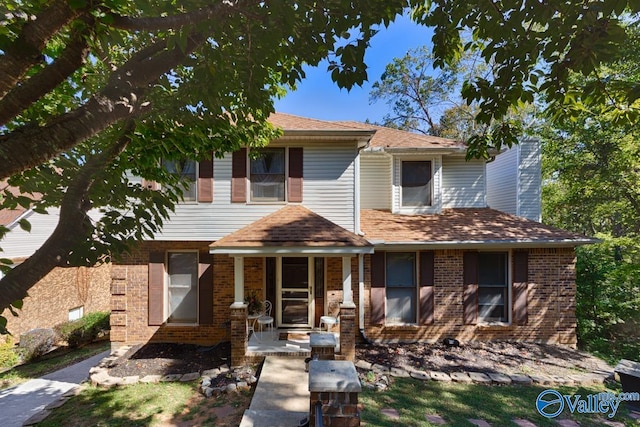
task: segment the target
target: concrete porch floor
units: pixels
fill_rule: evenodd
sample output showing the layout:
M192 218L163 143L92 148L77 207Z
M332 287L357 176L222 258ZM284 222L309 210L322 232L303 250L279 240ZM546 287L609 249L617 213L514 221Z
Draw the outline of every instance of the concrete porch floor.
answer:
M248 343L247 356L279 356L306 357L310 355L311 351L309 343L309 333L327 333L326 331L317 329L274 329L273 334L268 331L258 331L251 335ZM339 332L331 332L336 338L337 345L336 350L336 354L340 347ZM279 339L281 333L289 333L288 339L284 340Z

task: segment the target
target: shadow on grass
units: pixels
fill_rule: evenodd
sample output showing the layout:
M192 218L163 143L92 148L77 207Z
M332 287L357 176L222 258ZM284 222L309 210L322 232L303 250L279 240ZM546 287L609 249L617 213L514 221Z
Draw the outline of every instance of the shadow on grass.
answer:
M362 394L360 401L363 405L362 419L367 425L379 427L390 427L399 425L424 426L433 426L426 419L426 414L441 415L449 425L461 426L472 425L469 419L482 419L495 426L516 426L514 419L526 419L538 426L557 426L557 420L565 418L578 421L582 427L602 426L607 417L597 414L572 414L566 409L557 419L549 419L542 416L536 411L536 400L539 393L548 388L529 386L491 386L471 384L449 384L437 382L424 382L408 379L397 379L386 392L367 391ZM561 393L572 395L579 394L583 396L600 392L604 388L561 387L556 389ZM637 425L627 416L628 411L621 407L613 420L623 422L629 426ZM381 413L384 408L395 408L400 414L400 420L394 420Z

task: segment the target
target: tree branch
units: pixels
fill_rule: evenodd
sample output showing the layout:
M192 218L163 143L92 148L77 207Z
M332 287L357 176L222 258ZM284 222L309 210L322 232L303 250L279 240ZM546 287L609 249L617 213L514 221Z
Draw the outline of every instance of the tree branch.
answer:
M202 34L189 38L185 51L176 46L170 50L166 50L144 61L135 57L137 64L132 65L128 62L119 70L114 73L107 86L82 106L59 117L54 121L44 126L32 127L26 126L0 137L0 180L42 163L83 141L97 134L120 120L137 116L148 108L148 103L144 102L143 97L151 83L155 82L165 73L181 63L206 39Z
M87 214L91 207L89 193L95 181L100 180L106 166L119 156L130 142L134 128L133 121L129 121L125 127L122 135L105 151L90 157L80 169L63 197L60 208L60 215L57 226L51 235L41 247L28 259L7 273L0 281L0 313L12 303L25 298L28 294L28 290L49 273L53 268L66 265L68 255L73 248L87 239L91 238L93 227Z
M82 11L72 9L66 0L55 0L33 20L24 25L20 34L5 50L0 59L0 99L4 97L20 80L31 67L43 61L42 50L46 44L62 27L66 25L79 15Z
M85 61L89 51L86 38L90 32L89 27L85 27L83 31L75 33L63 52L55 61L44 68L38 73L21 84L13 87L0 102L0 125L4 125L43 96L53 90L80 67Z

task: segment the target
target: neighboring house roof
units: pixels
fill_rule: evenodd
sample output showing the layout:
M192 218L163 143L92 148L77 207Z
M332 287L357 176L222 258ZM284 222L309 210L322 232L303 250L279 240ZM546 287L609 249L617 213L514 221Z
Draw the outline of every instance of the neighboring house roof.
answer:
M598 242L583 235L563 230L489 208L458 208L456 209L445 209L439 214L411 215L400 215L384 210L362 209L361 214L361 228L366 238L376 245L429 245L443 248L448 246L453 247L484 245L506 245L512 247L551 246L564 246L569 247Z
M247 226L226 236L210 245L210 253L254 253L259 252L284 253L294 251L298 253L372 253L372 245L364 238L343 228L323 217L300 205L287 205L275 212L254 222Z
M27 215L30 213L30 209L27 209L19 206L15 209L0 209L0 225L5 226L11 226L22 217ZM20 191L18 188L8 185L6 180L2 180L0 183L0 191L8 190L11 194L15 195L19 195ZM27 195L35 201L40 199L41 195L38 193L31 195Z

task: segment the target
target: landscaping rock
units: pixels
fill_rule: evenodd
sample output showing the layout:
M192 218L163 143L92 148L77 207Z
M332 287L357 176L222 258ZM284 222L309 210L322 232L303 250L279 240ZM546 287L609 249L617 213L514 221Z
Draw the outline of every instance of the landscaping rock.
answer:
M452 381L451 377L447 374L442 372L434 371L433 371L429 373L432 380L444 382L450 382Z
M513 374L515 375L510 375L511 381L515 384L526 385L530 385L534 382L532 380L529 376L518 374Z
M220 369L218 368L213 368L215 369L211 369L203 371L202 374L203 377L217 377L220 373Z
M394 377L408 378L410 375L407 371L401 368L396 367L392 367L390 370L390 375Z
M211 384L211 378L207 377L203 377L201 382L201 386L202 388L206 388L210 386Z
M373 364L371 369L375 372L382 374L387 374L390 372L390 368L388 366L377 364Z
M161 375L147 375L140 380L140 382L145 383L157 383L161 381L162 377Z
M541 375L535 374L530 376L531 379L534 384L543 385L551 385L554 383L552 378L548 376L545 375Z
M370 370L372 370L372 363L362 360L358 360L355 364L356 368L358 368L369 371Z
M179 381L182 376L182 374L169 374L164 376L159 380L162 382L168 382Z
M450 375L451 379L456 382L466 383L470 383L472 382L471 378L468 373L464 372L452 372Z
M468 374L472 381L478 383L490 383L492 382L491 378L487 375L483 373L475 372L469 372Z
M227 393L236 391L237 389L237 385L235 383L231 383L226 386L225 390Z
M241 381L237 383L236 386L238 390L249 390L250 388L250 387L247 382Z
M192 373L188 373L181 376L179 380L182 382L186 382L193 381L200 378L200 374L198 372L194 372Z
M510 377L506 375L499 373L489 373L488 375L492 381L498 384L504 384L502 385L511 384L511 381L512 382Z
M136 384L140 381L140 377L138 376L126 376L128 377L123 377L122 382L118 385L131 385Z
M412 378L421 380L425 381L430 379L430 377L428 373L423 371L412 371L411 370L410 375Z

